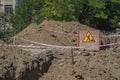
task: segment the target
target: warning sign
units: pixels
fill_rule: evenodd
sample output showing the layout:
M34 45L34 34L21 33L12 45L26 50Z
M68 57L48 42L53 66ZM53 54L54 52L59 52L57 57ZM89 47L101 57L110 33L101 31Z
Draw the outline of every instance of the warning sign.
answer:
M95 40L93 36L90 32L91 31L88 31L85 36L83 40L83 43L88 43L95 42Z
M84 49L85 50L99 50L100 48L100 39L99 30L94 30L90 31L81 31L79 32L78 45Z

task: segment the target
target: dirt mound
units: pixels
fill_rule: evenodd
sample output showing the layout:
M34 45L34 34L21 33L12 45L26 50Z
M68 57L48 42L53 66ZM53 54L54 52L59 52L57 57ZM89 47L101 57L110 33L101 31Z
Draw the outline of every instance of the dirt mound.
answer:
M77 35L80 30L94 30L94 29L82 24L81 24L78 22L73 21L69 22L63 22L55 21L49 20L51 21L46 20L44 21L39 25L35 24L33 24L29 25L29 26L17 35L17 36L22 37L26 39L27 39L39 42L48 44L61 45L77 45L77 38L78 38L77 36L65 35L64 34L71 33L75 35ZM62 34L59 34L59 32L62 33Z
M23 49L15 48L1 47L0 50L1 54L0 55L0 80L119 80L120 78L120 73L119 75L120 69L120 51L120 47L116 52L111 50L108 47L106 50L102 50L99 52L90 52L84 51L74 50L74 65L71 65L71 58L70 54L71 52L72 51L64 49L66 50L57 51L59 50L34 49L22 48ZM77 37L79 36L76 36L80 30L95 30L85 25L83 25L78 22L71 21L71 22L48 21L47 20L45 21L39 25L35 24L34 23L29 25L28 27L18 34L17 33L17 37L35 41L48 44L63 45L77 45ZM21 43L22 41L21 39L17 40L16 39L17 43ZM74 34L74 36L70 35L65 34L70 33ZM23 41L24 45L28 43ZM107 39L106 42L108 42ZM62 34L57 34L60 33Z
M95 53L97 52L86 52L74 51L75 55L74 53L74 60L75 64L73 65L71 65L71 57L69 53L71 52L69 52L61 51L60 54L56 54L56 56L54 57L58 57L53 61L53 63L47 73L40 78L39 80L120 80L120 73L119 75L120 69L120 64L119 66L120 62L120 55L118 50L118 52L114 52L110 50L105 50L107 51L102 51Z
M48 52L43 52L38 54L40 55L33 55L34 53L31 54L30 52L22 50L18 48L2 47L0 47L0 53L1 51L0 56L0 80L38 80L40 76L41 77L45 72L47 72L48 69L51 64L52 58L52 53Z

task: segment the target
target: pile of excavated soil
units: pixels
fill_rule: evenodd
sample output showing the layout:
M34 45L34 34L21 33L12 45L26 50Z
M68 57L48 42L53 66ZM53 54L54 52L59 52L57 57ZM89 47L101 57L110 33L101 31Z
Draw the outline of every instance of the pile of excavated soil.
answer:
M50 65L51 65L52 57L52 51L50 52L51 51L47 52L43 52L35 55L35 53L33 53L19 49L20 48L16 48L12 47L14 48L6 47L0 47L0 80L38 80L39 78L40 77L48 70Z
M115 51L117 52L114 52L108 48L106 50L102 50L99 52L91 52L74 50L74 65L71 65L71 51L69 50L65 50L57 51L59 50L37 49L30 49L26 48L22 49L13 47L0 47L0 80L119 80L120 78L120 54L120 50L119 46ZM67 36L62 34L58 34L53 32L48 31L47 29L52 30L60 31L60 32L76 34L81 30L95 30L87 26L83 25L78 22L73 22L75 21L69 22L49 21L47 21L47 20L40 24L41 25L33 24L29 25L28 27L18 34L16 35L20 38L23 38L31 40L38 42L49 44L62 45L77 45L77 37L75 36ZM25 44L30 44L28 43L23 41L19 39L20 40L16 40L18 44L19 43L23 42Z
M61 51L60 53L55 55L56 59L54 59L53 63L50 67L50 68L47 73L46 73L38 80L120 80L120 56L119 51L115 52L114 52L111 50L105 50L107 51L93 52L86 52L74 51L75 55L74 53L74 65L71 65L71 60L70 51L64 52L66 51Z
M77 38L78 38L77 36L73 36L61 34L49 31L47 30L53 30L57 32L62 32L66 33L79 34L77 33L81 30L94 30L94 29L82 24L81 24L78 22L73 21L69 22L63 22L55 21L49 20L51 21L46 20L44 21L39 25L35 24L31 24L25 29L16 36L31 40L39 42L48 44L61 45L77 45Z

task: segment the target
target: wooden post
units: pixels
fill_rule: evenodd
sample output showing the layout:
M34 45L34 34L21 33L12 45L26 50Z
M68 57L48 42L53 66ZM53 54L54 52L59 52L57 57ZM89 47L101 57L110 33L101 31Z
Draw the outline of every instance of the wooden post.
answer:
M16 43L16 37L14 35L13 44L14 46Z
M72 65L74 65L74 52L73 51L74 49L72 47L71 52L71 58L72 62L71 60Z

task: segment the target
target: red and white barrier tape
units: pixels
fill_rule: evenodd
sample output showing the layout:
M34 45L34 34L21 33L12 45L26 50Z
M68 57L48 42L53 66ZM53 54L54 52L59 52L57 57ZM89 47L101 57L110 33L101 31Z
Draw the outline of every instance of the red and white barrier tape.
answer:
M70 49L74 48L75 49L84 49L85 47L71 46L63 46L51 45L37 42L29 40L23 39L26 41L28 41L32 43L41 45L43 46L35 46L27 45L29 46L23 45L16 45L4 44L0 44L0 46L13 47L27 48L34 48L43 49L48 48L61 49ZM100 45L100 47L111 46L116 45L120 45L120 41L119 43L113 43L104 45ZM93 47L97 47L95 46L90 46Z
M120 37L120 35L116 34L118 35L112 35L102 36L103 38L106 37L110 38L113 37Z
M79 35L78 34L68 33L55 30L45 29L43 30L47 30L47 31L56 33L66 35L70 36L74 36L78 37ZM102 36L100 36L104 38L105 37L120 37L120 35L116 34L118 35L112 35Z
M48 47L55 48L61 48L68 49L72 48L79 49L84 49L85 47L72 46L64 46L52 45L41 43L30 40L25 39L23 38L19 38L19 39L30 42L36 44L37 44ZM100 47L110 46L115 45L120 45L120 42L116 43L112 43L103 45L100 45ZM93 46L91 47L95 47L97 46ZM18 37L17 36L17 38L18 38Z
M19 38L19 39L29 42L36 44L37 44L48 47L57 48L69 48L67 49L72 48L82 48L84 47L72 46L64 46L52 45L41 43L30 40L28 40L23 38ZM17 36L16 38L18 38Z
M43 29L45 30L56 33L61 34L62 34L70 36L78 36L78 34L69 33L57 31L55 30Z
M35 48L42 49L47 48L49 47L41 46L36 46L24 45L17 45L5 44L0 44L1 48L2 46L7 47L14 47L27 48Z

